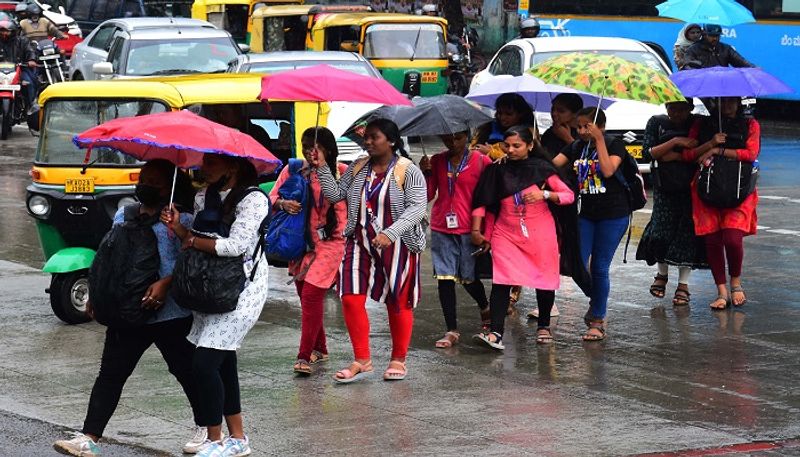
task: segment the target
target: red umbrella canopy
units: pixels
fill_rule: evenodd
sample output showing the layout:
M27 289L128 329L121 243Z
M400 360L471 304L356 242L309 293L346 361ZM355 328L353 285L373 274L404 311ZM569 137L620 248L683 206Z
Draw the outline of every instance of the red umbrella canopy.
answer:
M322 64L315 66L264 76L262 80L262 91L260 97L263 101L276 100L317 101L315 102L334 101L376 103L387 105L413 105L408 98L383 79L361 75Z
M107 147L144 161L155 159L166 159L181 168L196 168L201 165L204 153L220 154L248 158L260 174L269 174L281 166L281 161L249 135L214 122L185 110L132 117L118 118L104 123L87 130L73 138L73 142L79 147L84 148Z

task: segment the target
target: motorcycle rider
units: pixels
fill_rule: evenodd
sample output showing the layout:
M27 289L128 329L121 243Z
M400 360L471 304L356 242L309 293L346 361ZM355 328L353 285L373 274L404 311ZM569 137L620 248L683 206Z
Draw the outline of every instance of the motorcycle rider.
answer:
M35 74L36 60L35 52L28 38L18 34L18 27L16 23L7 19L0 19L0 61L6 62L10 62L21 65L21 79L28 83L25 90L28 106L34 106L36 97L39 91L39 86L37 78Z
M705 68L717 66L748 67L756 67L738 53L733 47L720 41L722 30L721 26L716 24L703 24L703 38L689 47L686 52L684 60L687 62L695 61L700 63L700 68Z
M520 24L520 35L516 38L534 38L538 36L540 32L540 24L536 18L529 18L524 20Z
M42 8L34 3L27 5L27 12L28 18L24 19L20 21L20 27L22 32L30 41L35 42L53 37L59 39L66 37L50 20L42 16Z

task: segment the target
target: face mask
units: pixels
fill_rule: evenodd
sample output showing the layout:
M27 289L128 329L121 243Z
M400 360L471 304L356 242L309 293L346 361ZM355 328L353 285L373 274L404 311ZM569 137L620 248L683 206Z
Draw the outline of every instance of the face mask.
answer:
M135 194L137 198L143 205L152 207L158 205L161 201L160 189L156 187L150 185L144 184L136 184Z

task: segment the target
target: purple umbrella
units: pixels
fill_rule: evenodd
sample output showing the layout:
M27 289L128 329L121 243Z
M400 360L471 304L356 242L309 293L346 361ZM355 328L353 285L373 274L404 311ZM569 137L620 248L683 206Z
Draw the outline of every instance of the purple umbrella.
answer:
M670 77L686 97L758 97L766 95L790 93L795 91L778 79L759 68L710 67L696 70L686 70L674 73Z

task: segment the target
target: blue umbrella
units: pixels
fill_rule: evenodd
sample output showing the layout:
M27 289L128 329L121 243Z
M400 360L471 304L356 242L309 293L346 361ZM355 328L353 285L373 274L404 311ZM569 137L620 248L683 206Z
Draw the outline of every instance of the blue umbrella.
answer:
M750 10L733 0L671 0L656 6L659 12L659 16L674 18L689 23L708 23L729 26L756 21Z
M793 93L793 89L775 77L759 68L710 67L696 70L686 70L671 74L670 78L686 97L757 97L776 94Z

